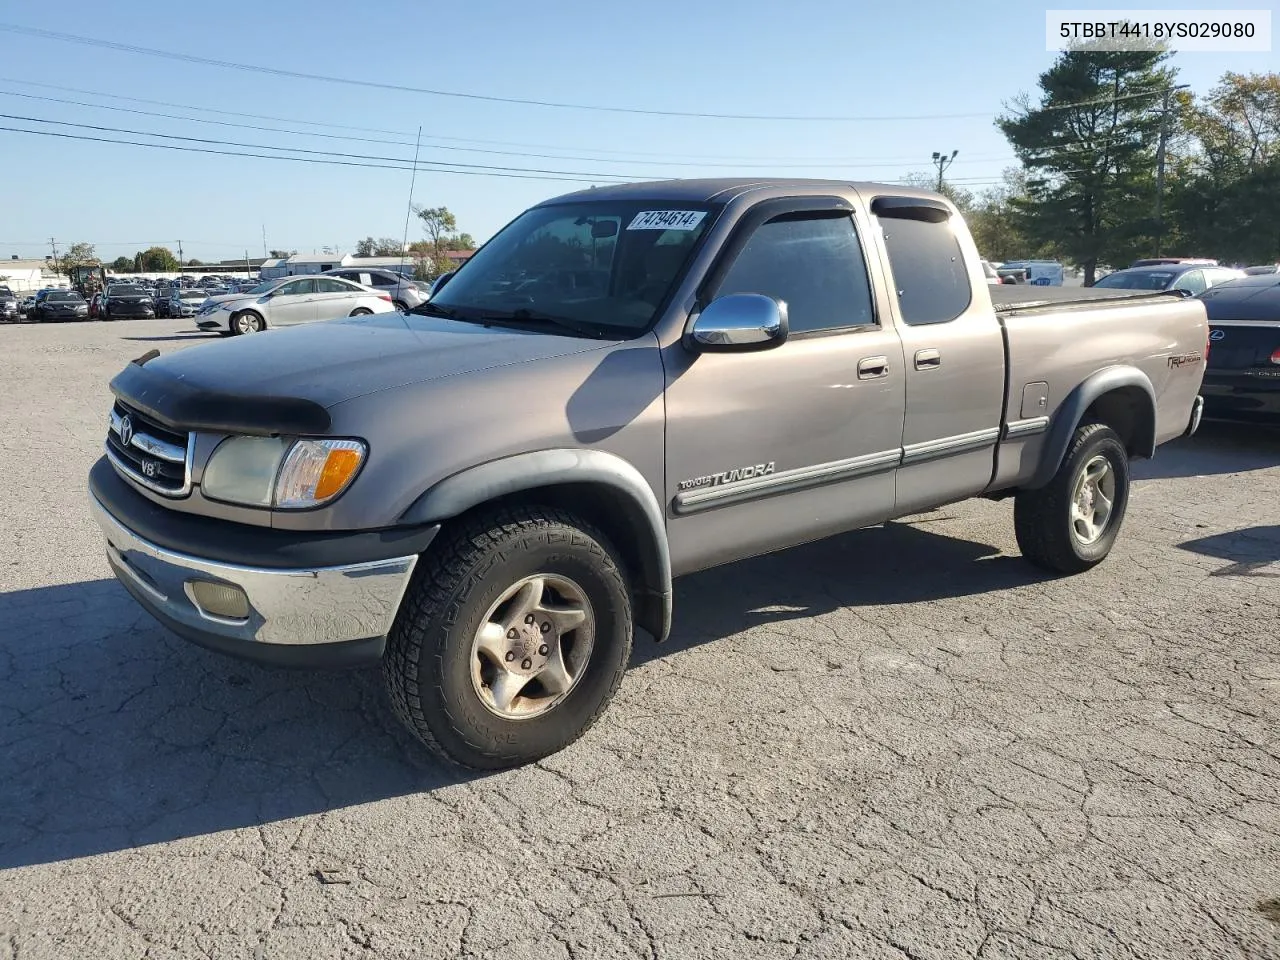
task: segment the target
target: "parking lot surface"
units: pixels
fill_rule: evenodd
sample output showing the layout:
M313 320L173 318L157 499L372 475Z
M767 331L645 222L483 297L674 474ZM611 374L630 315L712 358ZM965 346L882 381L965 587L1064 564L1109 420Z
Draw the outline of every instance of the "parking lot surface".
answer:
M1141 465L1124 530L1111 559L1082 577L1050 580L1017 557L1009 503L974 501L678 581L675 631L664 646L643 639L612 708L582 742L532 767L485 777L455 773L432 762L389 716L375 672L316 674L262 669L197 649L158 627L111 579L86 503L85 476L104 439L109 379L131 357L208 342L185 321L0 326L0 958L535 958L1181 958L1280 957L1280 433L1211 424Z

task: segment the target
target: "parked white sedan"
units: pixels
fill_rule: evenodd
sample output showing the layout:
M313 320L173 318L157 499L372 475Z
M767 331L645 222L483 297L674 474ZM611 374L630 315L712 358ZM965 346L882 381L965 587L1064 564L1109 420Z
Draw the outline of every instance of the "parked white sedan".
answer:
M203 302L195 317L196 325L202 330L234 335L257 332L267 329L352 316L394 312L392 296L337 277L315 276L284 278L268 281L241 293L212 297Z

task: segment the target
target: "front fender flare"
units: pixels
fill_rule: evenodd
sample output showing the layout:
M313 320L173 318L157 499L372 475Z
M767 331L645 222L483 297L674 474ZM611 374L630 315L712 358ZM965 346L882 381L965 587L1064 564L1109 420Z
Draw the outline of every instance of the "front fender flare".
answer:
M639 557L636 621L658 640L664 640L670 631L672 615L672 569L664 513L647 481L635 466L622 458L600 450L568 448L528 452L480 464L447 477L423 492L401 515L397 524L410 525L444 522L486 502L533 489L570 484L590 484L608 488L610 492L624 500L633 529L638 527L634 545Z
M1089 376L1069 393L1055 414L1044 444L1036 471L1029 483L1023 485L1023 489L1036 489L1044 487L1053 479L1066 455L1073 435L1090 406L1099 398L1117 389L1136 388L1146 397L1149 415L1154 425L1156 407L1155 392L1150 380L1143 371L1133 366L1117 365L1102 369ZM1144 443L1137 453L1148 458L1154 454L1154 434L1153 430L1151 444Z

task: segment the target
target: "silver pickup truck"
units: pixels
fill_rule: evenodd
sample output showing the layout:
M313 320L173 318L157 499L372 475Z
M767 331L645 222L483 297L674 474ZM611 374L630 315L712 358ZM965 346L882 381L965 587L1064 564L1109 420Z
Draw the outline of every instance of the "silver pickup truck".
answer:
M628 665L635 626L663 641L671 627L673 577L977 496L1012 497L1016 538L1028 561L1062 574L1084 571L1109 554L1127 508L1130 462L1197 428L1207 335L1204 305L1175 295L987 284L966 224L945 198L902 186L790 180L698 180L612 186L575 193L534 206L505 227L412 313L333 320L136 359L115 378L105 454L90 472L91 501L115 574L144 607L178 634L211 648L264 661L314 666L381 662L393 710L427 746L461 765L493 769L535 760L576 740L606 708Z

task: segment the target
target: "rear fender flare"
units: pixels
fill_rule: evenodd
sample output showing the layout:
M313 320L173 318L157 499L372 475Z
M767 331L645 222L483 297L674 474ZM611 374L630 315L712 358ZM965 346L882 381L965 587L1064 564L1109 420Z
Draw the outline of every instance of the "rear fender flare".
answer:
M592 449L552 449L519 454L471 467L441 480L420 494L398 519L399 524L414 526L448 521L473 508L508 496L541 488L585 484L604 488L623 504L635 536L632 544L637 560L639 583L632 585L637 596L636 622L661 642L669 633L672 615L672 568L663 510L647 481L635 466L614 454ZM629 544L617 544L624 550Z
M1135 440L1137 447L1131 451L1135 456L1148 457L1154 455L1155 392L1150 380L1145 373L1136 367L1117 365L1097 371L1072 390L1055 414L1044 444L1037 469L1030 482L1024 485L1024 489L1036 489L1044 487L1053 479L1065 457L1073 436L1090 406L1101 397L1117 389L1136 388L1146 399L1146 408L1143 412L1152 429L1139 431Z

